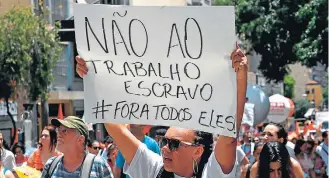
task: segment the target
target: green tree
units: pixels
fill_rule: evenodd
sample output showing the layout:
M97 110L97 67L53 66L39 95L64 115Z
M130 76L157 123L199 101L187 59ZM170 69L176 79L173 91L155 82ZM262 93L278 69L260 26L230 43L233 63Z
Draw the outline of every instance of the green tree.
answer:
M303 22L307 21L308 23L306 27L303 31L301 38L301 41L296 44L296 52L297 56L302 63L310 67L316 65L317 62L328 65L328 0L313 0L301 7L296 14L297 21L302 24Z
M251 49L263 56L259 66L260 70L268 80L272 80L276 82L283 81L285 75L289 74L289 69L288 64L292 64L298 61L310 67L314 65L318 62L327 65L328 47L327 41L328 23L328 2L324 0L316 0L312 1L306 0L254 0L247 0L237 5L237 17L236 21L238 33L241 39L246 41L251 44Z
M58 27L53 27L49 29L42 12L38 16L31 12L31 8L14 8L0 17L0 94L0 98L5 98L7 103L11 95L12 95L13 87L22 87L26 89L29 95L30 100L34 102L40 98L45 99L48 92L48 87L53 80L52 69L55 63L61 56L61 47L58 36ZM8 114L12 119L12 116L8 109ZM17 85L10 85L10 83L14 83Z
M294 78L290 75L286 75L284 78L284 96L288 98L293 99L295 96L295 86L296 82Z
M306 100L299 100L295 102L295 118L304 118L305 113L309 110L308 109L312 107L312 105Z
M232 6L237 5L245 1L246 0L214 0L216 1L212 4L215 6Z

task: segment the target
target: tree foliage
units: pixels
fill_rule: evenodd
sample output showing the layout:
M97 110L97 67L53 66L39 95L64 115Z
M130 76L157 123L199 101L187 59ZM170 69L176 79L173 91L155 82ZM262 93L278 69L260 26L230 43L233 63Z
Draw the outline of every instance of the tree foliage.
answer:
M53 78L52 73L52 69L57 59L61 58L61 47L59 43L58 32L58 28L49 29L42 13L38 16L32 13L30 8L13 8L7 13L1 16L0 17L0 98L5 98L7 105L7 113L11 120L13 125L13 129L16 130L16 125L12 115L9 109L9 98L13 95L14 87L22 87L27 90L31 101L36 101L39 97L46 98L46 94L48 91L48 87L51 83ZM16 132L13 132L11 139L12 145L16 136ZM17 96L13 96L14 100Z
M251 49L262 55L262 59L260 63L259 68L266 78L275 82L282 81L286 75L290 72L288 65L299 61L303 64L309 67L316 65L317 61L323 64L327 65L328 47L327 41L328 37L328 2L325 0L273 0L246 0L237 5L237 16L236 21L238 33L241 39L247 41L251 44Z
M27 89L29 97L32 101L36 101L40 95L45 96L48 91L48 87L51 83L53 78L52 73L52 69L57 59L61 58L61 47L57 33L59 28L55 27L50 30L47 25L47 24L42 15L38 16L32 13L30 8L14 8L0 17L0 81L7 83L11 81L15 81L19 87L23 87Z
M295 86L296 82L294 78L290 75L286 75L284 78L284 96L288 98L293 99L295 96Z
M299 100L295 102L295 118L304 118L305 113L309 110L308 109L312 107L312 105L306 100Z

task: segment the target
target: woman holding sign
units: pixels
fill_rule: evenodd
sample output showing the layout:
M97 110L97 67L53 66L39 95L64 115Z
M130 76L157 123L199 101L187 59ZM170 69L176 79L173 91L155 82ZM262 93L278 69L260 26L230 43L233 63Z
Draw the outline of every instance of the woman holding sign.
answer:
M173 178L182 177L189 178L194 177L201 178L215 178L222 177L234 178L239 177L240 170L236 158L237 139L231 137L219 136L215 148L215 150L211 151L212 138L211 134L184 128L170 127L163 138L159 141L162 151L162 157L147 149L139 140L134 137L124 125L108 123L105 126L108 132L114 139L119 149L122 153L126 161L124 172L133 178ZM237 83L237 129L239 131L243 114L247 87L247 58L237 45L236 48L231 54L232 65L237 75L236 81ZM88 69L84 60L77 56L77 72L81 77L87 73Z

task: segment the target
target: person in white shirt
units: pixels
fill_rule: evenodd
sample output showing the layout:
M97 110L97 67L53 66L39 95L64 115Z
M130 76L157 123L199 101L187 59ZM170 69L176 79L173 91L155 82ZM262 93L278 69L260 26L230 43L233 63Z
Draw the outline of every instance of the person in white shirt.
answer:
M237 167L236 155L237 139L232 137L220 136L219 137L214 151L207 155L212 143L212 138L211 134L201 132L188 129L174 127L170 127L163 138L161 139L162 155L158 155L147 149L146 146L133 136L125 126L121 124L116 124L106 123L105 127L116 143L119 149L125 158L126 162L123 171L133 178L158 178L183 177L188 178L192 177L203 178L235 178L239 175L240 171ZM236 82L237 84L237 114L236 129L240 130L246 96L247 82L247 58L238 46L231 54L232 66L237 74ZM77 56L77 72L81 77L89 71L84 60ZM211 136L211 144L205 143L209 135ZM204 160L209 160L206 164Z
M3 143L4 139L3 141L3 136L1 132L0 133L0 142L1 156L1 160L3 164L4 167L12 171L16 166L15 158L13 153L10 151L4 148Z
M294 157L294 150L290 151L288 151L292 148L286 146L286 144L288 140L288 135L282 125L275 123L269 123L264 129L263 134L264 132L263 141L264 143L271 142L279 142L283 144L286 148L289 154L290 158L291 166L292 166L291 170L293 175L297 178L303 177L303 173L302 169L300 165L296 159L291 156L293 155ZM259 164L254 164L251 169L251 170L255 170L254 171L258 169L257 166Z

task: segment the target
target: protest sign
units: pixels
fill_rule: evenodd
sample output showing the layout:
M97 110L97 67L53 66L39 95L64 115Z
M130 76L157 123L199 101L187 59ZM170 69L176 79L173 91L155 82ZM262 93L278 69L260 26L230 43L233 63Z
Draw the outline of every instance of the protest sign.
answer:
M229 6L221 7L153 7L131 6L117 6L76 4L74 11L75 29L78 54L85 60L89 70L88 74L84 76L85 108L86 121L93 123L107 123L105 122L155 125L174 126L189 128L235 137L236 133L235 115L236 111L236 74L231 64L230 55L235 45L234 8Z
M243 115L242 120L242 124L248 125L250 126L254 126L254 110L255 104L251 103L245 103L245 106Z

